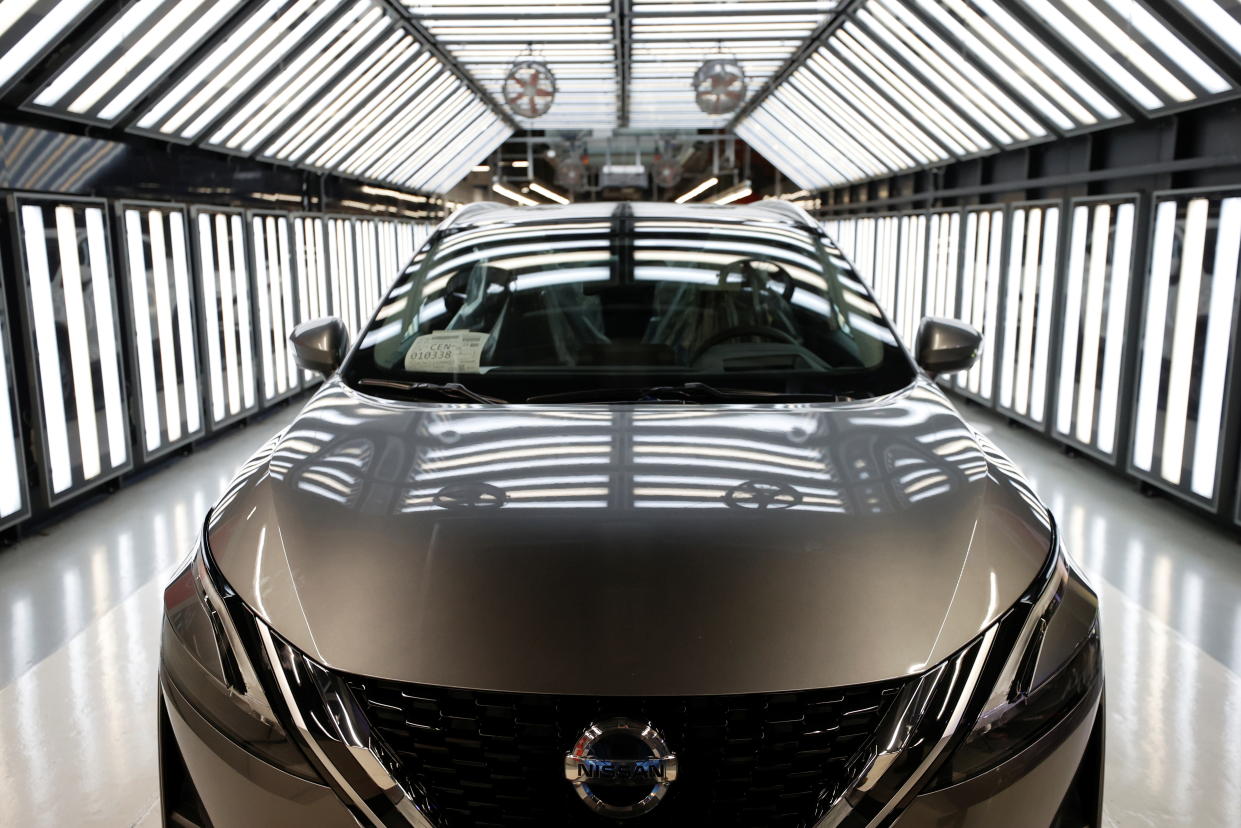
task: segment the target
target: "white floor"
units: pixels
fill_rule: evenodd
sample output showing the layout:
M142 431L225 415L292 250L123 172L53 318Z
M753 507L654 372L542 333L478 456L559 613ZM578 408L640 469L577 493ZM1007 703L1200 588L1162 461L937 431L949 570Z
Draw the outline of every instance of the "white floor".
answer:
M158 825L154 703L160 597L166 580L189 549L203 514L247 455L293 416L292 408L229 435L9 549L0 550L0 826L151 826ZM1109 706L1107 814L1111 826L1241 826L1241 544L1164 500L1143 498L1131 486L1086 461L1067 458L1044 441L971 408L966 413L1018 462L1059 516L1070 548L1094 579L1103 603Z

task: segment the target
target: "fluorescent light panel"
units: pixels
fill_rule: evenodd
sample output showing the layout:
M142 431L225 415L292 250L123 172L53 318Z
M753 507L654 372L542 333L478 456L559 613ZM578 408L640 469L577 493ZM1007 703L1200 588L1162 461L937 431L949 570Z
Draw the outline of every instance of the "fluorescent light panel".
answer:
M19 200L19 226L27 274L36 360L35 367L41 407L40 420L47 449L45 477L53 503L129 467L128 422L122 394L123 385L114 293L102 206L83 202L23 203ZM68 331L68 353L60 353L56 320L63 320ZM70 411L76 427L69 429ZM98 361L98 383L93 368Z
M137 392L144 456L151 457L201 433L201 421L198 367L196 358L184 217L181 211L150 207L126 206L121 211L124 233L137 365Z

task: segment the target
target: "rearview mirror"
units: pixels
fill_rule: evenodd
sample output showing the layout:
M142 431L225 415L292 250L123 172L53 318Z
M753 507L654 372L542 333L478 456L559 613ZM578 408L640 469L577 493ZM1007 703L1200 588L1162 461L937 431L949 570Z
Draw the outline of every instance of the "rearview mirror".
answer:
M342 321L335 317L326 317L305 322L295 327L289 338L294 347L296 361L303 369L321 373L325 376L330 376L342 363L348 348L349 335Z
M983 340L982 336L975 328L958 320L936 317L926 317L921 322L918 333L916 347L916 361L932 378L944 373L950 373L969 369L977 359Z

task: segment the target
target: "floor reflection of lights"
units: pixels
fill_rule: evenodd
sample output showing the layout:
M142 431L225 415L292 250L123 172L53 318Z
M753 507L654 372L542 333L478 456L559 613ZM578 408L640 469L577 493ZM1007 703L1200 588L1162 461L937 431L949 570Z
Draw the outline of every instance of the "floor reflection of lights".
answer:
M1108 735L1106 813L1109 826L1241 826L1241 546L1202 520L1164 499L1146 500L1128 484L1088 460L1067 458L1042 439L971 407L965 413L1025 470L1033 486L1057 516L1070 552L1092 579L1100 593L1107 672Z
M291 410L228 436L0 554L0 825L157 826L154 694L161 589L172 569L188 550L206 506L222 492L245 455L291 418ZM1166 500L1143 500L1128 484L1087 461L1067 458L1041 439L968 407L967 414L1028 473L1034 487L1056 512L1070 549L1100 590L1104 616L1109 705L1107 814L1109 826L1241 826L1241 550L1233 540ZM512 481L546 489L547 482L535 475ZM681 487L720 483L680 477ZM643 485L672 485L644 479Z
M0 826L158 826L155 696L161 595L165 582L190 549L208 505L222 494L236 469L251 452L292 417L291 408L244 429L231 431L218 441L86 507L82 511L0 553Z

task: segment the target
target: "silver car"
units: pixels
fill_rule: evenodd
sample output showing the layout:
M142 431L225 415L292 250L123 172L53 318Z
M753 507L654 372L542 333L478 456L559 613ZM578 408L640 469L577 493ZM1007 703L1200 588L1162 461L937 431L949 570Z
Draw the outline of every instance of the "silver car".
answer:
M971 367L982 344L976 331L951 320L926 318L910 354L846 259L805 213L778 201L751 205L592 204L530 208L472 204L444 223L404 270L354 344L335 318L305 324L292 336L301 365L328 378L293 422L253 456L206 518L193 556L165 593L160 716L164 824L214 826L608 826L990 826L1099 826L1103 759L1103 685L1096 596L1062 547L1055 520L1006 456L961 418L934 378Z

